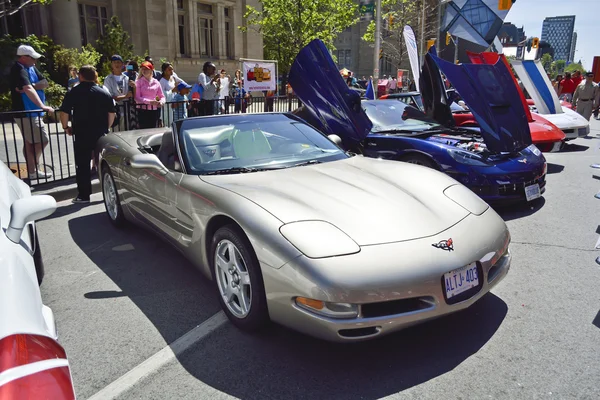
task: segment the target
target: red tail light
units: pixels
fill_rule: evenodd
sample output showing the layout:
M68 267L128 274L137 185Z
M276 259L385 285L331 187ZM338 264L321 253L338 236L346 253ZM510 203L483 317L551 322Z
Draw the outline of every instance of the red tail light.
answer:
M54 340L45 336L20 334L8 336L0 340L0 400L9 399L74 399L75 397L69 369L66 365L66 354L63 348ZM58 361L54 367L35 363L54 360ZM29 370L23 370L29 366Z

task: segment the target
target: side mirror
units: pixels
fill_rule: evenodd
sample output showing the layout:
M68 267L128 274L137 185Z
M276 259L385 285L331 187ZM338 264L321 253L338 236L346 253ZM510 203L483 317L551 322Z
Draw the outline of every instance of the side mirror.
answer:
M6 233L8 239L15 243L19 243L23 230L27 223L49 216L56 210L56 202L54 198L48 195L36 195L16 200L11 206L11 218Z
M131 157L126 163L133 168L138 169L152 169L157 171L164 175L168 174L168 169L162 164L158 157L152 154L139 154Z
M337 145L337 146L342 147L342 140L339 136L334 134L331 134L327 136L329 140L330 140Z

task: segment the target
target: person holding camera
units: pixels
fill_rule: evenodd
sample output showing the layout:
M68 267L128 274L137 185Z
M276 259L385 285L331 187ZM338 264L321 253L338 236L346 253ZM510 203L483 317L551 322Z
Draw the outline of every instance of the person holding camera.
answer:
M201 115L212 115L216 114L216 110L218 103L218 99L220 87L220 75L216 73L216 66L211 62L206 62L203 66L203 72L198 75L198 83L203 89L202 100L201 98L200 105Z

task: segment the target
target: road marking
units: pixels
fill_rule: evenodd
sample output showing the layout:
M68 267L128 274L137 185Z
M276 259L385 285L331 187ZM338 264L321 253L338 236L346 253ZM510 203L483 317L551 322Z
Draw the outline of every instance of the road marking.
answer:
M100 400L113 399L125 392L146 377L177 357L193 345L201 340L224 324L228 320L223 311L220 311L198 326L194 328L176 340L170 345L165 347L113 382L89 398L89 400Z

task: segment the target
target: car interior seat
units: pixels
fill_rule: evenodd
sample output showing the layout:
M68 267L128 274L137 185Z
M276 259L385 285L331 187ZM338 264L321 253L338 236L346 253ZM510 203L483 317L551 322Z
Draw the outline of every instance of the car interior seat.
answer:
M233 152L237 158L253 158L266 155L271 152L271 147L266 137L262 131L258 129L251 130L243 131L238 130L233 133L232 142Z
M163 134L160 147L157 153L157 156L163 165L169 169L174 170L175 168L175 149L172 132L168 131Z

